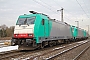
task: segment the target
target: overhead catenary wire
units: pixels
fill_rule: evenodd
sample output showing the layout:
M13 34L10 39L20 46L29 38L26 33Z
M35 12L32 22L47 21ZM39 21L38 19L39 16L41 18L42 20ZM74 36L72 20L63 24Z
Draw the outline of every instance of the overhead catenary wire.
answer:
M41 0L40 1L51 8L57 9L48 4Z
M55 12L51 9L48 7L47 7L39 2L35 0L32 0L35 2L46 8L55 13L57 12ZM45 4L47 4L46 2ZM49 6L50 6L50 5L49 4Z
M86 6L87 12L89 12L89 11L86 4L85 4L84 0L82 0L85 6Z
M50 8L37 1L35 0L33 0L33 1L42 6L55 13L57 12L54 11Z
M54 0L53 0L55 4L56 4L61 7L59 8L63 8ZM69 18L66 17L69 17L64 14L66 16L63 16L67 19L73 21ZM63 9L66 11L67 11L65 8ZM72 15L72 14L71 13L71 15Z
M56 2L56 4L61 7L59 8L63 8L54 0L53 0L55 4ZM67 11L65 8L63 9L66 11Z
M32 0L38 4L44 7L44 8L46 8L52 12L58 15L58 13L57 12L55 12L55 8L51 5L45 2L43 0ZM77 18L76 17L74 18L73 14L70 11L68 12L70 14L70 16L66 15L66 14L64 14L64 20L69 20L69 21L72 21L75 22L75 20L79 20L78 17ZM87 18L88 17L89 20L89 17L81 5L80 5L81 8L85 14ZM53 0L55 4L57 4L60 8L62 8L58 2L56 2L56 0ZM67 10L64 8L65 12L67 12L68 10ZM60 20L56 18L57 20ZM84 20L84 18L81 19ZM54 10L52 8L54 8ZM71 18L70 16L72 16ZM73 18L72 17L73 17ZM67 21L68 22L68 21Z
M46 4L44 5L39 2L35 0L33 0L33 1L46 8L50 10L53 12L54 12L54 11L50 9L52 8L49 8L53 6L48 5L48 4L44 2L42 3ZM47 5L49 6L49 7L44 6ZM69 19L65 17L66 19L71 20ZM42 2L41 0L40 1ZM61 8L62 8L62 7L61 6ZM56 13L57 12L55 12L55 13Z
M59 8L63 8L54 0L53 0L55 4L56 4L61 7ZM63 17L65 18L72 21L71 19L66 17L66 15ZM66 10L65 8L64 10Z
M82 6L81 5L78 1L79 0L76 0L79 5L84 13L85 13L88 18L90 17L86 14L86 13Z
M53 7L52 6L46 3L41 0L40 1L42 2L46 5L52 8L57 9ZM70 20L67 18L66 18L66 19ZM61 8L62 8L62 7L61 6Z
M36 1L38 0L33 0L33 1L42 6L55 13L57 13L50 8L52 7L53 9L53 7L46 3L42 1L43 0L40 0ZM69 17L65 15L65 17L64 15L65 19L66 19L73 21L69 18L66 17ZM55 3L59 5L59 4L54 1L56 0L53 0ZM41 3L43 2L44 4ZM42 2L39 2L40 1ZM61 6L61 8L62 8L62 7ZM54 9L55 9L55 8L54 7Z
M80 6L81 8L88 18L90 17L86 14L86 13L84 9L82 7L77 0L76 0ZM54 0L52 0L59 6L61 6ZM68 10L64 9L65 10L67 11ZM71 14L72 13L70 13L70 14ZM69 13L69 12L68 12L68 13Z
M53 0L55 4L56 3L59 7L60 5L54 0ZM61 8L62 8L62 7L61 6Z

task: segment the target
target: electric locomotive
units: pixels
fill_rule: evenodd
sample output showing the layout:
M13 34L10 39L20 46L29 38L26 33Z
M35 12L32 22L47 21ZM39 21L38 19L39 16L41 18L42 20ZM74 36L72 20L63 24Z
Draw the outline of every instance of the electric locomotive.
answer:
M41 13L33 12L35 11L31 11L29 12L33 14L26 15L28 14L20 15L16 23L14 31L14 36L13 36L11 41L11 45L19 45L19 49L22 50L27 50L39 48L44 48L46 46L51 46L65 42L66 42L70 41L68 42L75 40L77 37L78 39L78 28L77 28L74 26L72 26L64 22L58 21L54 19L50 19L47 15ZM86 33L85 36L83 37L86 37Z

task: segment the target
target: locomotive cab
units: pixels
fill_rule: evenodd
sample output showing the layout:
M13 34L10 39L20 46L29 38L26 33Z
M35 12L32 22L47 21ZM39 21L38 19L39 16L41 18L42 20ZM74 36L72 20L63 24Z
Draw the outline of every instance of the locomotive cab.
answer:
M39 14L35 13L37 14L33 14L25 15L27 14L23 15L20 15L16 23L14 31L14 36L12 38L11 45L19 45L20 51L21 49L25 50L29 50L31 49L27 49L32 47L36 48L38 47L36 46L42 43L42 40L39 39L42 39L47 38L49 36L51 28L51 21L49 21L47 16L42 14ZM48 28L45 28L46 27Z
M15 28L14 33L14 38L33 38L34 34L33 36L33 31L35 19L35 17L29 17L21 18L22 17L18 18Z
M35 23L34 25L36 18L37 17L33 14L29 14L31 15L20 15L16 23L14 31L14 34L12 38L11 45L19 45L19 49L21 45L22 48L23 44L25 46L32 46L34 39L34 27ZM22 49L21 47L20 51ZM27 48L26 49L27 51Z

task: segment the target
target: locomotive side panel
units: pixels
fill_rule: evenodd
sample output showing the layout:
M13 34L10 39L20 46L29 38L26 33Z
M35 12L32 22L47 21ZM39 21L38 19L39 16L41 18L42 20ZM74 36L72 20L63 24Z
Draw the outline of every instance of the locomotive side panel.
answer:
M77 38L79 38L79 39L84 37L83 30L79 28L78 29L78 34Z
M50 37L59 37L59 39L65 39L72 38L72 35L70 31L70 26L68 26L64 23L61 22L59 23L52 21L52 27L50 35Z
M88 39L89 35L86 31L86 39L87 37Z

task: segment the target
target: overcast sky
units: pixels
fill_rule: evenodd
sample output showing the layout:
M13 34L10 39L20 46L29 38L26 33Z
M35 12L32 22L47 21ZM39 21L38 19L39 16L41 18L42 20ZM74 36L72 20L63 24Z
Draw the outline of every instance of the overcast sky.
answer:
M51 17L49 18L55 18L53 19L61 20L60 14L61 12L59 11L58 13L57 10L60 10L62 6L64 9L64 21L72 25L76 25L75 26L78 24L74 21L79 21L79 25L80 27L85 29L86 30L88 29L86 25L90 25L90 0L0 0L0 25L5 24L8 26L14 26L16 21L17 20L19 15L25 14L29 14L29 11L32 10L42 13L44 13L48 15L49 16Z

